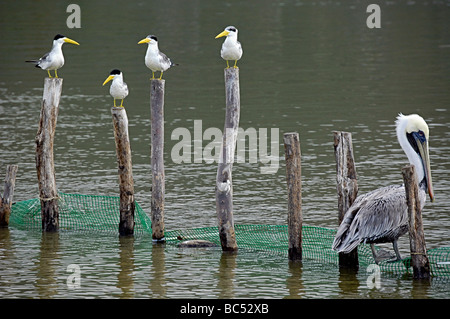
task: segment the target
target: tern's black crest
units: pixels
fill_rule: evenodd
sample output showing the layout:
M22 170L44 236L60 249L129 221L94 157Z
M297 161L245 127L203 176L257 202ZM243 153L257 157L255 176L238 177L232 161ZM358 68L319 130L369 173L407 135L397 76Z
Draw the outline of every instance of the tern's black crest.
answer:
M158 41L156 36L152 35L149 35L148 37L153 40L156 41Z
M60 34L57 34L54 38L54 40L57 40L61 38L65 38L65 36Z
M118 75L122 72L120 70L116 69L115 69L111 71L110 75Z
M227 28L227 31L234 32L236 32L236 28L232 26L231 26Z

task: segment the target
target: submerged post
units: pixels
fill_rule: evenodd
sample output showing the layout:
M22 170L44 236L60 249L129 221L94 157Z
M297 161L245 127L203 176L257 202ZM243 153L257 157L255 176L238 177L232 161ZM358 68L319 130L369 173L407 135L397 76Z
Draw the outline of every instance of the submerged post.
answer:
M39 189L39 193L41 206L42 226L42 231L57 231L59 228L59 212L58 201L59 197L57 191L54 166L53 146L58 113L59 109L59 103L61 95L63 78L45 78L44 85L43 99L38 130L35 141L36 143L36 164Z
M219 235L223 251L238 251L234 227L233 212L232 168L233 164L239 124L240 110L239 68L228 68L224 70L225 80L226 104L226 110L224 130L221 150L216 178L216 210L218 219Z
M408 165L402 169L402 173L405 185L406 199L408 209L409 225L410 250L411 252L411 261L413 269L413 279L426 279L430 278L430 264L426 252L426 248L423 227L421 205L419 200L417 179L414 165Z
M121 107L112 107L111 109L114 132L118 165L120 200L120 204L119 209L120 213L119 232L120 236L133 235L135 223L134 218L135 209L134 188L134 184L132 170L132 165L131 150L128 129L128 120L125 108Z
M288 256L290 261L302 261L302 221L303 223L301 205L301 155L299 137L299 133L284 133L284 140L286 164L286 175L288 191L288 227L289 243Z
M150 100L151 106L151 158L152 180L151 216L152 228L152 237L155 242L164 242L165 240L164 210L165 194L165 178L163 154L164 152L164 98L165 80L158 80L156 79L151 81L151 96Z
M18 167L17 165L8 165L6 171L3 197L0 193L0 227L8 227L9 223L9 220L14 193L16 175Z
M358 190L356 170L353 153L351 133L345 132L334 132L334 149L336 162L337 180L338 208L338 222L340 226L345 214L356 198ZM347 254L339 253L339 267L358 269L359 267L357 248Z

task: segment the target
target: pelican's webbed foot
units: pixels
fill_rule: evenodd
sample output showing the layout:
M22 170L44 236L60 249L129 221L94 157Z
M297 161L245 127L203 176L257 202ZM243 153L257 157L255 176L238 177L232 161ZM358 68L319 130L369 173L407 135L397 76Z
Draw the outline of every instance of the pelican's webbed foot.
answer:
M383 249L378 249L380 250L376 251L374 244L370 244L373 256L374 259L376 264L378 264L383 261L387 259L391 259L395 257L395 255L388 251Z

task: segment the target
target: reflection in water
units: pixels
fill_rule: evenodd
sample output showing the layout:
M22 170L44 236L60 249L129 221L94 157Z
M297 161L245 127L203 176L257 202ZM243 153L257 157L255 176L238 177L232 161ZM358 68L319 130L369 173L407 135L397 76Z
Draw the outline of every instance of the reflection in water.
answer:
M338 283L340 291L340 294L345 297L347 295L356 295L357 292L359 287L360 283L357 277L358 271L358 270L353 269L339 268L339 278Z
M166 255L165 257L165 244L153 244L151 254L151 274L154 274L150 279L149 289L150 289L152 298L167 298L167 283L165 275L166 271L165 264Z
M416 280L412 280L411 298L415 298L420 299L427 298L430 292L432 279L428 278L430 279Z
M2 253L2 258L14 260L14 253L12 247L13 247L13 243L11 241L10 229L6 228L0 227L0 250Z
M35 267L37 271L35 285L37 294L41 298L53 298L58 292L57 272L61 255L59 241L60 241L58 232L49 232L47 233L42 233L39 255L35 260Z
M119 262L120 270L118 274L117 288L121 289L122 293L121 298L134 298L134 280L133 273L135 268L134 261L134 253L135 255L134 246L135 238L132 236L119 236Z
M287 289L289 293L287 297L285 298L300 298L304 297L304 286L302 278L302 270L303 264L300 262L289 262L289 271L290 277L287 278L286 283Z
M411 276L399 277L381 273L381 287L369 289L367 285L368 273L362 270L358 273L339 271L337 265L320 263L308 260L298 263L289 263L287 257L241 249L238 254L223 253L219 248L181 248L168 244L153 244L150 235L146 238L137 238L129 237L119 238L109 235L89 235L77 233L52 233L46 234L21 232L16 230L5 231L1 230L0 265L2 270L0 281L0 297L41 298L245 298L382 298L386 297L409 298L448 297L448 281L420 282L413 282ZM81 272L81 288L68 289L67 280L70 274L66 267L71 264L79 265ZM26 236L26 245L16 244ZM13 264L10 260L19 260L21 264ZM10 266L4 268L5 262Z
M221 254L220 261L218 271L216 276L217 278L217 288L219 292L219 298L226 299L234 298L235 296L234 289L235 291L235 274L237 263L236 259L238 254L234 252L224 252Z

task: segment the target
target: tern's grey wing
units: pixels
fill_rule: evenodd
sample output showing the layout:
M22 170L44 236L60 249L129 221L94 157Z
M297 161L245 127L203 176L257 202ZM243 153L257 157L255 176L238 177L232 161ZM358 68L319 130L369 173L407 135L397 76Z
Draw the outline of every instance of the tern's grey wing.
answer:
M162 67L164 71L171 67L171 61L164 53L160 52L159 59L160 64Z
M38 67L42 68L42 66L46 63L50 62L49 60L50 52L47 52L47 53L43 55L40 59L35 62L36 63L36 67Z
M51 52L48 52L42 56L39 60L42 61L48 61L50 53Z
M28 60L24 62L34 63L36 67L40 67L40 64L43 62L47 62L49 55L50 52L47 52L47 53L43 55L40 59L36 60Z

